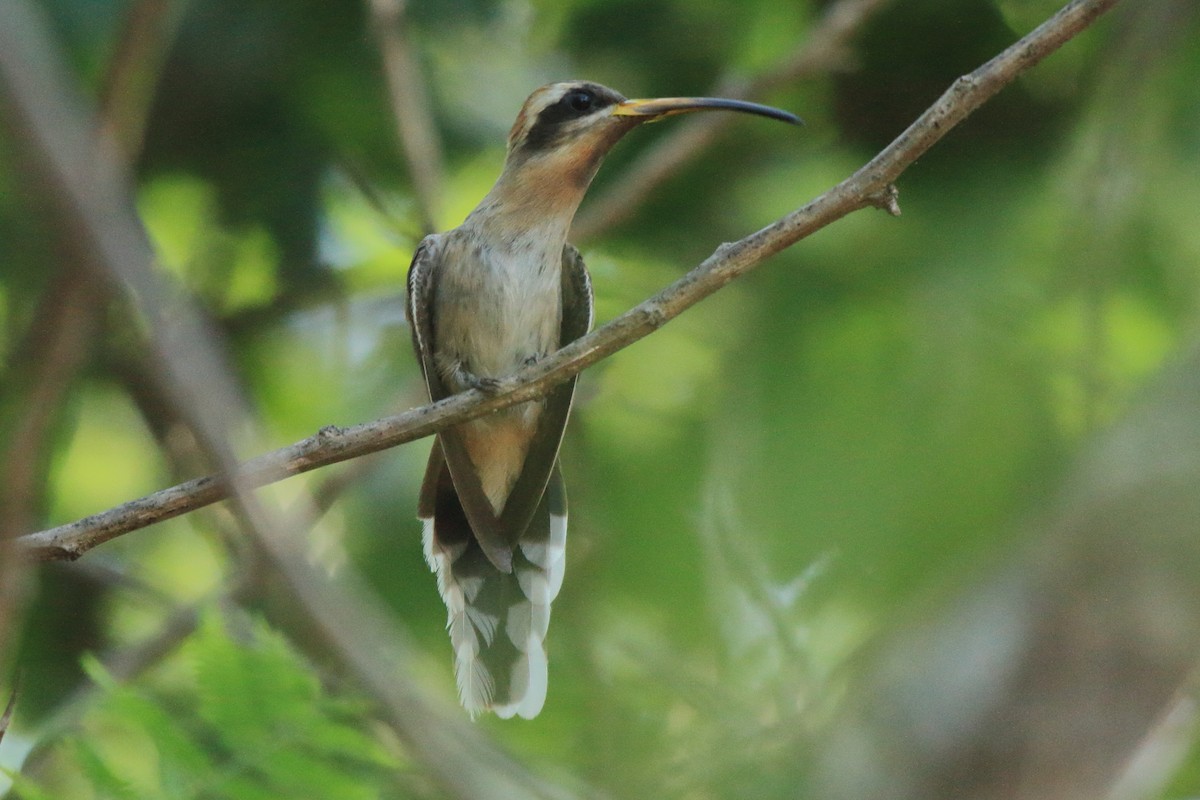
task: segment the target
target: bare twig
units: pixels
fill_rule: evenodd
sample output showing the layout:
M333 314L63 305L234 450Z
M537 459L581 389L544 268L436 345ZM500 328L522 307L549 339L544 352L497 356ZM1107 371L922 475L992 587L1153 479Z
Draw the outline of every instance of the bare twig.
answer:
M0 741L2 741L9 727L17 702L19 691L19 677L14 680L9 699L2 715L0 715Z
M544 394L549 388L650 333L776 253L853 211L875 205L900 174L945 134L1025 70L1031 68L1116 4L1117 0L1074 0L1042 25L972 73L961 78L891 144L857 172L800 209L736 243L723 245L709 258L656 295L541 362L516 372L502 391L490 396L475 389L410 411L347 428L327 427L310 437L242 464L235 476L245 487L260 486L300 473L431 435L440 429ZM228 477L210 476L187 482L69 524L23 537L20 541L30 556L40 559L72 559L113 537L230 497Z
M118 144L119 150L130 163L141 151L146 121L163 60L176 30L184 0L136 0L125 16L122 32L111 57L101 98L103 133Z
M408 166L425 233L437 231L441 203L442 171L442 152L416 56L413 51L408 34L404 0L368 0L374 34L378 40L397 134Z
M588 240L631 217L653 191L672 175L694 160L736 121L731 115L701 115L685 120L625 168L624 174L587 202L573 225L572 234L577 241ZM724 79L713 89L713 94L738 99L759 99L775 89L842 66L848 61L849 42L866 21L891 0L839 0L830 6L799 47L771 69L750 80Z

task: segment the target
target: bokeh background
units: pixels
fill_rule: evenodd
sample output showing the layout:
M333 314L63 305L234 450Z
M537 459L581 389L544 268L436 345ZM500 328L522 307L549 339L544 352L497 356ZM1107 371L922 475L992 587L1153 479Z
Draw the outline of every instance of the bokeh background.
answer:
M470 729L527 782L525 791L462 789L322 635L236 512L219 505L127 535L68 565L6 566L12 623L0 638L0 707L22 682L0 757L24 798L847 797L1196 797L1200 790L1193 675L1200 650L1200 80L1200 13L1190 0L1127 2L990 102L902 175L899 218L865 210L830 226L584 375L563 453L572 509L567 578L549 629L549 703L535 722L480 720ZM246 458L333 426L367 421L424 401L403 312L403 276L421 235L458 224L499 173L507 130L528 91L548 81L583 76L635 97L743 91L804 116L805 129L735 116L695 147L702 120L672 120L636 131L610 155L578 217L575 235L593 274L600 323L634 305L728 242L764 226L840 181L890 141L959 75L972 70L1057 10L1057 1L499 0L39 0L31 3L83 110L101 120L131 169L133 201L176 301L194 303L220 349L258 432L231 425L237 454ZM149 326L121 291L91 274L18 125L0 126L0 424L8 535L64 524L213 469L158 379ZM429 445L426 440L288 481L263 493L282 508L315 494L320 520L288 531L318 581L364 583L407 644L397 684L417 686L440 711L426 725L459 725L444 610L421 553L414 503ZM683 154L647 191L623 195L661 161ZM466 749L448 769L488 776ZM2 84L0 115L14 118Z

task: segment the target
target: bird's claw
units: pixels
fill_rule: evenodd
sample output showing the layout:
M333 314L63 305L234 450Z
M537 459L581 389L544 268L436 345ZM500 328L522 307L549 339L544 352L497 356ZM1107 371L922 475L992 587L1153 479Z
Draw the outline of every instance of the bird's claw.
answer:
M472 376L468 382L470 387L478 390L487 394L496 394L503 388L504 380L499 378L475 376Z

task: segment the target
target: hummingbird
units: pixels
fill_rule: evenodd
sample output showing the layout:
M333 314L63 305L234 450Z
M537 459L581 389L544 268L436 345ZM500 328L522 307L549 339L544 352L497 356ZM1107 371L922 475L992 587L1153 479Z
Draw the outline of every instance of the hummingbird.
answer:
M571 81L546 84L529 95L509 133L504 168L492 189L458 228L423 238L414 255L407 277L409 319L414 348L431 402L472 388L493 393L502 387L504 378L588 333L593 321L592 287L583 259L567 239L573 217L604 156L618 140L641 123L683 113L723 108L800 124L798 117L775 108L733 99L694 97L631 99L593 82ZM460 701L472 717L489 710L501 717L534 718L543 708L549 679L545 643L551 606L562 585L566 561L567 497L558 455L574 394L575 376L543 396L440 431L432 447L418 502L424 553L446 607Z

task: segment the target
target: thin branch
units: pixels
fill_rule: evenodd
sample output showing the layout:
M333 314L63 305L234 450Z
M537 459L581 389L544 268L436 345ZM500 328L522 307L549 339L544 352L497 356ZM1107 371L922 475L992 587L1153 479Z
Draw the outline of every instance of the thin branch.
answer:
M116 142L127 163L131 163L142 150L145 127L163 61L182 17L183 0L137 0L130 8L125 17L122 31L110 60L101 98L103 133Z
M14 680L9 699L2 715L0 715L0 741L2 741L9 727L16 705L19 693L19 677Z
M877 204L900 174L955 126L1025 70L1031 68L1114 6L1118 0L1074 0L1041 26L973 72L959 79L894 142L858 171L799 210L736 243L722 245L712 256L656 295L537 364L521 369L495 395L473 390L422 407L347 428L329 426L310 437L242 464L235 476L246 488L266 485L291 476L429 436L441 429L544 394L549 388L645 336L775 254L851 212ZM75 522L22 537L19 541L29 556L41 560L73 559L115 537L230 497L230 485L227 477L207 475Z
M442 153L417 59L408 34L404 0L368 0L373 32L379 44L390 101L399 141L404 154L425 233L437 231L441 203L442 171Z
M732 115L699 115L682 122L626 167L622 176L587 202L573 225L572 234L576 241L588 240L631 217L655 189L688 164L700 157L704 150L737 121ZM713 90L714 95L753 100L760 99L775 89L844 66L849 60L849 42L867 20L892 0L839 0L830 6L799 47L769 70L750 80L725 78Z

